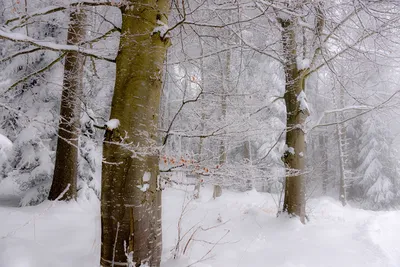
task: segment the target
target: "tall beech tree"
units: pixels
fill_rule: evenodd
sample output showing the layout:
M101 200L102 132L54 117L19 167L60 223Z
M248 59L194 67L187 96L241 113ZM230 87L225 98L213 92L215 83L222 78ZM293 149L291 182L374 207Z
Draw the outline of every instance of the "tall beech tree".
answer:
M109 123L105 136L103 152L102 183L101 210L102 231L101 266L138 266L142 264L147 266L159 266L161 258L161 192L158 187L159 167L159 154L157 146L157 130L162 82L163 64L169 42L167 35L167 24L170 5L170 0L144 0L140 1L129 1L126 6L121 7L122 17L122 25L119 49L116 61L116 78L110 117L117 123Z
M313 10L314 24L312 30L311 38L307 38L304 30L298 22L298 16L293 14L278 14L277 19L281 27L282 61L285 78L285 88L284 97L287 115L286 122L286 150L282 158L286 168L287 174L285 181L283 211L289 214L298 216L303 224L305 221L305 176L304 178L306 146L305 139L306 121L309 115L309 111L305 92L306 80L312 71L309 70L313 65L321 48L321 38L325 22L325 17L322 10L322 2L309 3L301 1L294 1L285 3L289 9L297 10L300 14L304 8L309 8ZM307 15L301 19L307 20Z
M304 127L305 121L308 115L308 110L302 105L302 101L305 101L304 87L306 70L299 67L297 61L297 48L295 30L292 19L280 19L279 21L282 26L282 37L283 53L285 58L284 67L286 82L284 98L287 112L287 120L286 143L288 148L284 156L284 162L288 170L289 174L286 179L285 186L285 194L283 210L291 214L299 215L301 221L304 222L305 214L305 195L304 178L302 172L305 168L305 161L303 156L305 153L305 134Z

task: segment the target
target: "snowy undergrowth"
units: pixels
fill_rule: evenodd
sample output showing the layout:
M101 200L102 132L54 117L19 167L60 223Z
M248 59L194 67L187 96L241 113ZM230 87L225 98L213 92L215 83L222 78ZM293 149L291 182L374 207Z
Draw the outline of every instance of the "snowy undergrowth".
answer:
M281 267L320 267L339 266L343 267L372 266L380 267L389 266L400 266L400 232L397 225L400 220L400 211L382 212L367 211L348 207L342 207L340 203L330 198L311 199L308 204L310 221L304 226L295 219L290 219L284 216L276 218L276 207L273 195L251 191L243 193L225 191L221 197L213 201L211 188L204 188L200 199L188 201L191 194L182 189L169 189L164 190L163 199L163 238L164 246L162 267L184 267L188 266L201 267L262 267L266 266ZM59 266L90 267L97 266L100 246L100 227L99 204L94 197L92 202L82 200L67 204L61 202L54 205L47 201L35 207L14 207L8 197L0 195L0 267L34 267ZM178 232L178 222L183 206L186 212L181 219L181 241L178 258L173 260ZM182 205L183 201L190 204Z

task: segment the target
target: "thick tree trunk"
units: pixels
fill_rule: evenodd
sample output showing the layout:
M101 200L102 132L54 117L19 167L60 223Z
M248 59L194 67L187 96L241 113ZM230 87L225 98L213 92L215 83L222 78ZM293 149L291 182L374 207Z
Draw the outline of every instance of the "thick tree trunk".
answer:
M60 112L60 116L55 166L53 180L49 196L49 200L55 200L69 185L69 190L60 198L67 200L76 198L78 166L78 139L80 128L80 102L79 97L82 92L82 79L84 60L83 56L76 52L68 52L65 57L64 78ZM83 9L76 9L70 15L70 24L68 30L67 44L72 45L77 45L84 40L85 32L84 24L85 20L85 15Z
M306 153L304 128L306 119L308 115L308 110L301 106L302 98L304 96L304 87L306 70L299 70L296 61L297 54L296 50L297 46L295 36L294 26L292 20L285 20L281 19L280 22L283 28L282 37L282 42L285 59L284 70L286 78L286 82L284 98L286 106L287 116L286 144L288 148L283 159L288 172L285 183L285 193L283 211L289 214L298 216L303 223L305 222L305 194L304 177L305 163L304 156Z
M157 147L157 130L162 79L163 64L169 42L159 31L161 22L167 24L170 0L145 0L130 3L129 8L122 8L122 28L119 51L116 64L116 80L110 118L118 119L121 123L117 129L107 129L104 143L103 154L101 212L102 230L101 266L139 266L144 263L152 267L160 265L161 255L161 192L158 187L159 165L159 153Z

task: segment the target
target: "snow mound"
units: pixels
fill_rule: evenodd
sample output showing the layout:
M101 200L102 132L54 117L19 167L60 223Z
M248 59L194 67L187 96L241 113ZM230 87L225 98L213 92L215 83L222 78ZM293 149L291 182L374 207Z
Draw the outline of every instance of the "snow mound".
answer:
M0 135L0 149L4 149L8 150L12 148L13 144L7 137L1 134Z
M109 120L107 123L106 121L106 125L108 130L112 130L118 128L120 124L120 121L117 119L113 119Z

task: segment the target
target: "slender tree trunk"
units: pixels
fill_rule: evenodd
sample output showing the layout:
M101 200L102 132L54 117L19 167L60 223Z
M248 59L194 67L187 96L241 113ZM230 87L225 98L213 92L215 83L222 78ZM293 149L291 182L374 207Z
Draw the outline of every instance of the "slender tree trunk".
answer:
M204 57L203 59L204 52L203 45L203 41L200 37L199 39L200 47L200 54L201 58L200 63L200 85L202 89L203 91L204 89L205 85L204 64ZM200 173L196 173L196 182L193 195L196 200L200 197L200 193L202 181L202 177ZM202 165L203 157L203 152L204 138L200 136L199 140L198 151L198 155L197 159L200 165L201 163ZM203 107L201 104L200 110L201 108L201 112L200 131L202 135L204 132L206 115ZM200 99L200 105L204 99L204 94L202 94L199 99Z
M225 164L226 160L226 153L225 140L221 139L223 140L220 140L219 149L219 159L218 164L221 166ZM226 99L225 90L223 89L221 100L221 101L222 121L225 122L226 112ZM215 183L213 193L213 197L214 199L221 196L222 194L222 188L220 185L216 184Z
M252 165L252 157L251 144L249 138L247 137L243 145L243 157L245 161L246 164ZM252 190L253 188L253 183L251 179L251 177L250 176L247 180L246 178L246 185L245 189L248 190Z
M202 181L202 177L200 173L197 173L196 176L196 180L193 197L196 199L198 199L200 196L201 185ZM201 164L202 160L203 144L203 139L205 138L200 138L199 143L198 149L199 153L198 158L199 163Z
M321 173L322 179L322 190L324 195L326 195L327 191L328 179L328 157L327 150L326 139L323 133L321 133L323 132L319 133L319 148L321 152L321 157L322 163L324 167L322 174Z
M60 198L67 200L76 198L78 167L78 139L80 128L80 104L79 97L82 92L82 77L83 73L84 57L76 52L68 52L65 57L64 77L62 94L60 112L60 116L55 166L53 180L49 196L49 200L54 200L69 186L69 190ZM67 44L72 45L77 45L84 40L85 32L84 24L85 22L85 15L83 9L75 9L70 15L70 24L68 30Z
M169 42L168 38L163 38L159 30L161 22L167 25L170 0L144 0L129 2L129 8L122 8L122 28L119 51L116 64L116 79L110 118L118 119L121 123L117 129L108 129L105 136L103 152L101 211L102 229L101 266L139 266L143 264L153 267L159 266L161 258L161 192L158 187L159 165L159 153L157 147L157 130L162 82L163 64Z
M226 54L225 66L220 59L222 84L221 88L222 90L221 101L221 117L223 122L226 123L227 103L227 96L229 89L230 78L231 52L229 49ZM219 160L218 164L221 166L225 164L227 159L226 148L226 140L222 139L219 146ZM222 189L220 185L214 185L214 189L213 196L214 199L222 195Z
M346 130L344 125L340 124L336 124L336 128L338 144L339 160L339 165L340 169L339 173L340 175L339 179L340 183L339 192L339 199L344 207L347 203L346 188L346 154L345 156L346 148ZM341 86L339 93L339 99L336 104L336 107L340 109L344 107L344 92ZM342 112L336 112L335 117L336 121L343 121L344 117ZM334 94L333 97L334 101L336 102L336 97Z
M283 159L288 172L285 183L285 193L283 211L291 215L299 216L301 221L305 223L305 194L304 177L305 163L304 156L306 153L304 128L306 119L308 115L308 110L301 107L301 99L304 94L304 87L306 70L299 70L296 61L297 54L296 49L297 47L293 22L291 19L284 20L279 19L283 29L282 36L282 43L285 60L284 69L286 80L285 92L284 96L285 100L287 115L286 145L288 148Z
M339 170L340 176L340 180L339 199L344 207L346 204L346 195L345 176L345 169L344 154L344 150L343 146L344 146L343 142L345 142L344 138L343 137L343 129L338 124L336 128L337 131L338 143L339 158L340 172Z

